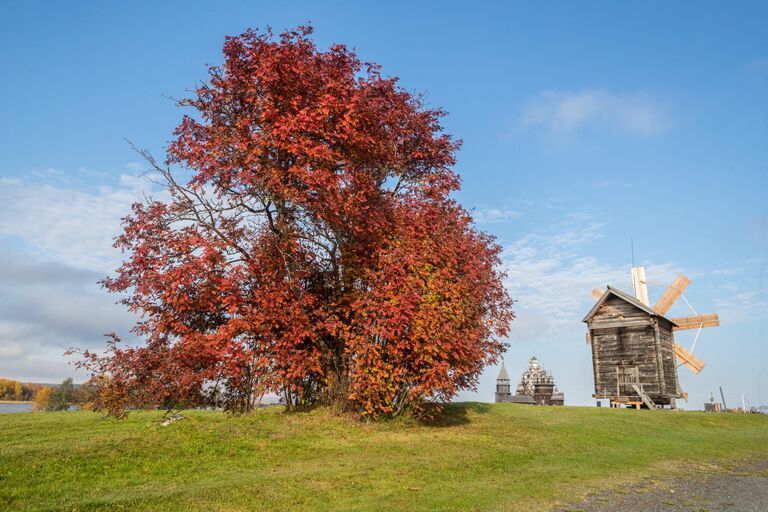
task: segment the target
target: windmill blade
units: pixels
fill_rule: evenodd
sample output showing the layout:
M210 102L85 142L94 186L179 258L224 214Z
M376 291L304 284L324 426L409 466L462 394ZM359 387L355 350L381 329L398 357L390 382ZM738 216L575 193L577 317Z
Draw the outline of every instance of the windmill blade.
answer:
M687 287L691 282L691 280L682 274L676 277L672 284L664 293L653 307L654 311L661 315L665 315L674 303L682 294Z
M592 296L595 300L599 300L602 296L604 292L604 290L600 288L593 288L592 292Z
M680 363L686 366L696 373L700 373L705 365L703 361L695 356L689 351L682 346L675 342L675 354L677 358Z
M674 331L681 330L695 329L709 327L715 327L720 325L719 317L715 312L710 314L706 314L669 319L676 324L673 328Z

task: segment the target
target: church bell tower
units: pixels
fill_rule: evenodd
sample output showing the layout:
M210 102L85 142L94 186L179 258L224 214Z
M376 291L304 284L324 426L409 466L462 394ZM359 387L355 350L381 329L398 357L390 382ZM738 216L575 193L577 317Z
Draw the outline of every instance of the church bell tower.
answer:
M506 401L510 395L510 379L507 371L503 363L496 381L496 385L495 402L501 402Z

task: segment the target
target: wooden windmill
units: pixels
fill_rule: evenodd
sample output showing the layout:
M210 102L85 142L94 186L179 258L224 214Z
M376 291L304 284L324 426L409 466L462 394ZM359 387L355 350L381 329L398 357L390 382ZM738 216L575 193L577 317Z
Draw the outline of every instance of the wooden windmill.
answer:
M609 286L606 291L596 287L592 293L597 302L584 319L588 326L587 340L592 346L596 398L607 398L614 404L622 403L653 408L666 405L675 406L674 398L686 398L687 394L680 392L677 376L677 368L683 364L698 374L705 365L692 351L702 328L719 326L718 314L709 314L672 318L664 316L680 297L684 299L683 292L692 281L680 274L654 305L650 306L644 268L635 266L632 270L634 297ZM691 351L674 341L673 331L698 329Z

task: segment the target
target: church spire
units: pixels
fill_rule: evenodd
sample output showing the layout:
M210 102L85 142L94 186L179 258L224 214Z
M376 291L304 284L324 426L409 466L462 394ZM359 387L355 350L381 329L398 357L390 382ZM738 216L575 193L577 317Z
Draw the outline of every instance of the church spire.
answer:
M501 368L497 377L497 381L509 381L510 379L509 375L505 366L503 362Z

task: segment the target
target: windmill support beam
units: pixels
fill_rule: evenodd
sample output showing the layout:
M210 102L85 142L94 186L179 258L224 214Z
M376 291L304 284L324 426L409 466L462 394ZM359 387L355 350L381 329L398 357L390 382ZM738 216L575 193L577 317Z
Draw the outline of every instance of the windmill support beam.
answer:
M590 339L591 344L593 345L592 349L593 369L593 373L595 385L596 390L601 388L602 384L600 376L598 369L600 367L598 355L599 351L599 340L594 338L592 329L590 328L588 331L588 335Z
M661 394L665 394L667 393L662 351L661 342L661 337L659 329L658 320L652 317L652 321L654 333L654 339L656 355L657 369L657 376L660 387Z

